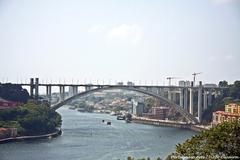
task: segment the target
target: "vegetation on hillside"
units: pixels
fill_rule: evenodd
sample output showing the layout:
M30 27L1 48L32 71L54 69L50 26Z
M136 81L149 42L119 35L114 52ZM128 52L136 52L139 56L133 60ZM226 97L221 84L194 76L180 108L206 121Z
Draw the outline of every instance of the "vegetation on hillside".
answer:
M179 157L192 157L192 159L196 159L202 157L202 159L222 159L226 158L230 159L239 157L240 159L240 139L239 135L240 131L240 121L236 120L236 121L229 122L225 122L221 124L220 124L208 131L205 131L198 135L193 136L191 139L189 139L183 143L176 146L176 152L167 158L169 159L182 159Z
M55 111L50 109L48 106L44 105L38 105L33 103L29 103L17 108L1 110L0 113L0 127L9 128L17 128L18 134L19 135L33 135L44 134L52 132L56 130L56 127L60 127L61 125L61 116Z
M0 97L2 97L2 98L7 100L20 102L23 103L27 103L27 102L29 98L29 94L27 90L22 88L21 85L12 84L8 83L9 84L0 84Z
M87 104L86 101L77 101L71 104L71 109L81 109L87 112L92 112L94 110L94 106Z
M212 106L208 107L203 113L203 123L208 123L212 121L212 114L214 111L223 110L225 105L230 103L232 102L240 104L240 81L235 81L234 84L230 84L230 86L227 81L220 81L219 83L219 87L227 87L227 88L223 90L222 94L218 95L217 97L213 97L213 102Z

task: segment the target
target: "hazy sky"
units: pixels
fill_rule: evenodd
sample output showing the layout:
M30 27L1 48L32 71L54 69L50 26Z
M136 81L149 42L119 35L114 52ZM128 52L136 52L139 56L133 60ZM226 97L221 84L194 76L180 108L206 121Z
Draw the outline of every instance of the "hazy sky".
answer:
M111 78L112 83L116 81L129 80L139 83L151 82L156 83L167 83L166 77L170 76L179 77L183 79L192 80L192 72L204 72L196 78L208 83L224 80L231 82L240 78L240 0L83 0L0 0L0 55L1 59L0 66L0 81L18 81L27 79L31 77L38 77L45 80L59 81L64 79L69 82L73 80L81 82L85 81L94 83L96 80L108 82Z

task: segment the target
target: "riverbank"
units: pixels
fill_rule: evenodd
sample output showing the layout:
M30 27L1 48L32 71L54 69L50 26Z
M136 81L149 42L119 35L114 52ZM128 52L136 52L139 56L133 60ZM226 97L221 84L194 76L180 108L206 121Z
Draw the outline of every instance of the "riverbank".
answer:
M159 126L172 127L185 129L189 129L196 132L200 132L205 131L210 129L210 127L209 126L205 126L189 124L185 122L179 122L166 120L162 120L152 119L141 117L133 117L132 120L133 122L138 123L150 125Z
M0 139L0 143L5 143L15 141L26 140L39 139L46 138L50 138L57 137L57 136L62 134L62 130L61 129L57 129L55 132L47 134L42 135L30 136L23 136L11 137L3 139Z

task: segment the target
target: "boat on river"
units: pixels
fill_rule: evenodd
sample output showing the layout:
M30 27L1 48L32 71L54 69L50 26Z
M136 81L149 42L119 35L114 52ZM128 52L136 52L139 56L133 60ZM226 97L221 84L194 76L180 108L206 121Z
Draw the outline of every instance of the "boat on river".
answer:
M117 118L117 120L125 120L126 118L126 116L124 115L118 115Z
M131 123L131 120L127 119L124 121L127 123Z

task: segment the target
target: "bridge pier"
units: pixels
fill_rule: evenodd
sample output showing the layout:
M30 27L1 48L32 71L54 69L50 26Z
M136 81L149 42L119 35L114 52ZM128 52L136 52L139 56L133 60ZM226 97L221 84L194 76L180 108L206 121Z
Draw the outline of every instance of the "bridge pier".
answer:
M35 99L38 99L39 93L39 78L35 78Z
M190 96L189 109L189 113L193 115L193 87L192 89L193 85L193 82L191 82L191 88L189 88Z
M74 95L78 94L78 86L69 86L69 97L76 96Z
M172 100L171 92L169 88L168 93L168 100L172 101L170 100Z
M203 109L206 110L208 106L207 105L207 92L208 91L204 90L203 99Z
M179 105L184 108L184 97L185 99L184 94L184 89L181 88L180 90L180 94L179 97L180 95L179 99L180 99Z
M50 104L51 104L51 85L47 85L46 88L46 95Z
M85 91L89 91L90 89L90 87L89 86L85 86Z
M74 93L73 91L74 95L76 95L78 94L78 86L75 86L74 89Z
M200 124L202 120L202 94L203 86L202 88L202 83L200 80L199 84L198 95L198 118Z
M210 88L208 96L208 106L211 106L212 104L212 90Z
M60 101L63 101L65 98L65 86L58 86L60 87L60 91L59 95Z
M184 104L183 108L186 110L188 110L188 88L185 88L183 94L184 92Z
M176 99L177 93L176 92L172 92L172 101L175 103L177 103L177 97Z
M73 92L74 88L73 86L69 86L68 95L70 97L74 96L74 90Z
M34 97L34 78L30 78L30 96L33 97Z

